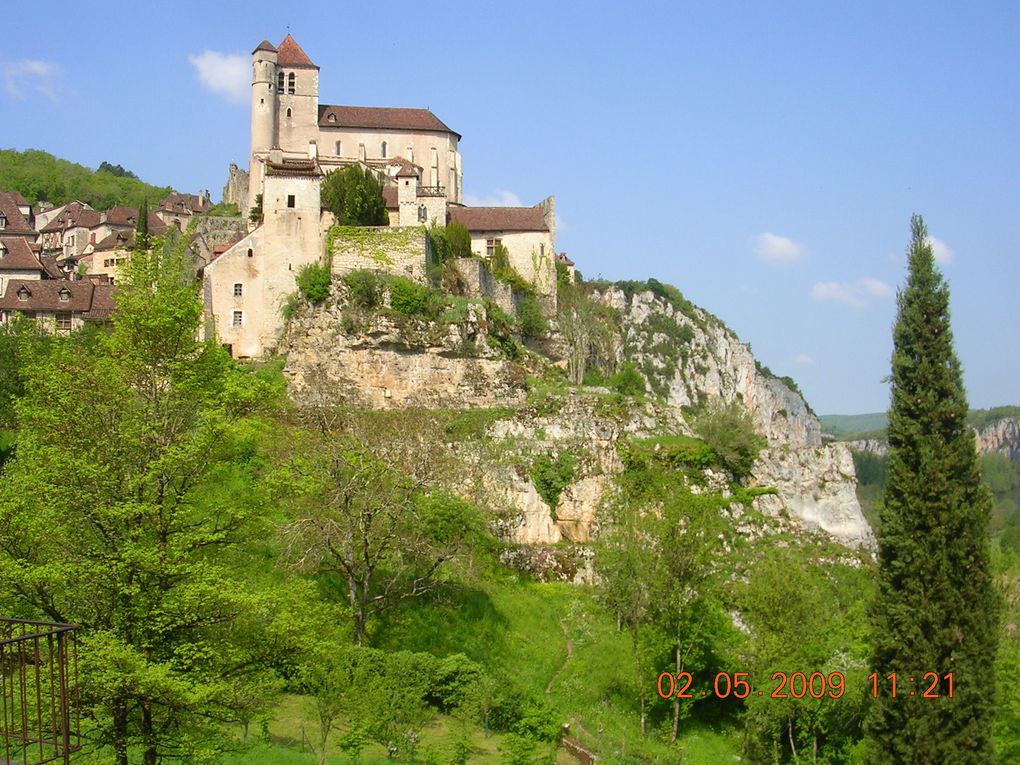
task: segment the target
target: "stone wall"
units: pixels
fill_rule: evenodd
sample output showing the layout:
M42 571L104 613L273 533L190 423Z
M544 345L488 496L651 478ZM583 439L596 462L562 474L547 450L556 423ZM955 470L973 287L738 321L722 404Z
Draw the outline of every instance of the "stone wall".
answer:
M228 172L228 180L223 190L223 196L222 200L223 204L236 204L239 210L244 211L248 202L248 195L249 177L248 172L239 168L235 163L231 163Z
M341 276L352 271L364 269L403 276L424 284L427 280L428 247L426 229L422 227L364 227L334 226L329 231L327 245L332 247L332 273Z
M190 236L189 249L195 261L196 268L202 268L210 263L213 258L213 248L218 245L231 245L245 237L248 232L248 223L243 217L229 217L195 216L190 224Z
M516 308L512 289L507 285L495 279L483 261L471 258L457 258L450 262L466 285L466 296L470 298L479 299L487 298L509 314L513 315Z

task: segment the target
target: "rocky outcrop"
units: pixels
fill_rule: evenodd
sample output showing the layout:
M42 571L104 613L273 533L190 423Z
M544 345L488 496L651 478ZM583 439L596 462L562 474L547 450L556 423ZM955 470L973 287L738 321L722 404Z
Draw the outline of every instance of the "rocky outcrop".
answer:
M245 208L247 204L249 185L249 175L247 171L241 169L235 164L231 162L228 172L228 180L223 190L223 204L236 204L241 211L245 213Z
M758 431L775 444L788 444L795 447L813 447L821 444L821 426L816 416L810 412L802 397L779 380L759 370L749 348L712 315L686 302L676 304L647 290L629 295L620 288L612 287L602 292L602 300L621 313L623 331L622 356L635 361L645 374L651 388L675 407L697 406L714 397L726 403L742 402L750 411Z
M305 305L291 322L281 348L287 356L285 371L292 397L300 403L322 405L346 404L374 408L422 407L427 408L463 408L505 406L522 403L525 393L525 373L488 345L484 307L469 303L465 321L445 325L408 318L400 319L378 314L365 318L355 316L333 300L320 309ZM365 321L364 326L354 326L356 321Z
M757 485L774 487L778 494L756 497L755 504L764 514L779 518L785 518L796 528L808 531L821 532L848 546L874 546L874 537L857 501L855 471L851 451L845 444L836 443L828 445L796 449L782 446L764 450L753 468L752 478Z
M888 442L883 439L861 439L843 442L853 452L865 452L885 457L888 453Z
M980 454L999 453L1014 461L1020 461L1020 420L1016 417L1005 417L982 427L975 432L977 449Z
M246 220L239 217L216 217L202 216L193 218L189 226L189 248L197 268L203 268L228 247L246 236L248 232Z

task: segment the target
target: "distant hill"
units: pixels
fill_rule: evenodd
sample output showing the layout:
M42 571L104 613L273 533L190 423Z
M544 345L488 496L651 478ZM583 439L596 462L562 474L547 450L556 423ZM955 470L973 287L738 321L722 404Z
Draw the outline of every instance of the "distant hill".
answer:
M819 417L823 431L838 440L862 440L867 438L882 439L886 438L887 416L885 412L851 415L823 415ZM1009 405L984 409L971 409L968 414L968 422L973 428L980 429L989 424L1008 417L1020 417L1020 406Z
M122 167L104 162L98 171L59 158L40 150L20 151L5 149L0 151L0 190L20 192L30 204L43 200L57 206L75 200L84 202L99 210L104 210L119 204L136 207L146 198L151 205L172 191L171 187L158 187L143 182Z

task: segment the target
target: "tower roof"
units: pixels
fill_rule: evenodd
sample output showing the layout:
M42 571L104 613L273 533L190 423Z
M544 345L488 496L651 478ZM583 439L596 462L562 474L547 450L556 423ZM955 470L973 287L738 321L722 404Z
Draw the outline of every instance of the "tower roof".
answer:
M257 47L253 52L264 51L275 52L278 50L265 38Z
M278 52L278 65L295 68L319 68L311 61L307 55L290 34L287 34L277 50Z

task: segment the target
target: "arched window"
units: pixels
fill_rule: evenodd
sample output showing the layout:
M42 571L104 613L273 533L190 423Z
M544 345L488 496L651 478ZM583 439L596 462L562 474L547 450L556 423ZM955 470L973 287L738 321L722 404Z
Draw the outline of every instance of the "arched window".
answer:
M426 222L428 217L428 211L425 205L420 205L418 209L418 220L421 222Z
M336 141L335 152L337 157L338 156L342 156L342 142L340 141Z
M382 141L381 146L381 158L386 158L387 156L387 143L386 141Z
M296 90L296 76L294 72L290 72L288 78L288 94L294 94Z
M333 112L328 115L328 122L332 123L336 123L336 116Z
M292 115L292 109L288 107L286 110L286 117L291 119Z
M277 92L282 94L284 91L285 74L282 71L278 73L277 84Z

